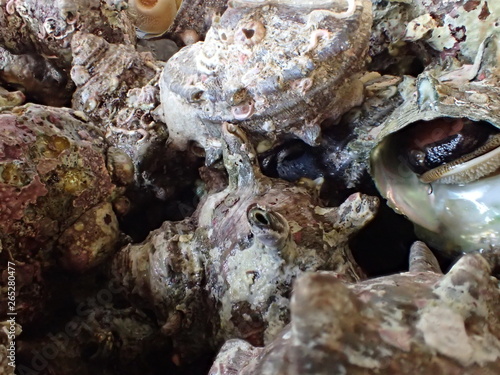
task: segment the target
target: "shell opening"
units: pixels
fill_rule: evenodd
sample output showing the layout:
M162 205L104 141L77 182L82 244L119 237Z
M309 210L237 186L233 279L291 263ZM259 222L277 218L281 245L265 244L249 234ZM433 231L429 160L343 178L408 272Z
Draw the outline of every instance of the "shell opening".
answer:
M481 121L474 121L462 118L438 118L431 121L420 121L409 126L404 129L389 136L398 141L394 143L398 149L397 154L399 159L405 160L410 170L417 174L422 183L464 184L481 178L490 175L500 168L500 131L487 122Z
M249 206L247 213L247 218L249 225L250 223L251 230L256 239L266 246L279 249L284 245L289 236L289 227L287 222L280 214L254 204Z
M251 21L241 26L241 28L237 31L235 36L236 40L240 42L250 46L255 45L261 42L264 38L266 34L266 29L263 23L259 21Z
M253 218L255 222L261 224L259 225L268 226L270 225L270 222L265 212L261 210L257 210L259 211L253 212Z
M249 118L254 114L255 110L253 101L248 101L250 102L245 102L236 106L232 107L231 110L233 117L237 120L245 120Z

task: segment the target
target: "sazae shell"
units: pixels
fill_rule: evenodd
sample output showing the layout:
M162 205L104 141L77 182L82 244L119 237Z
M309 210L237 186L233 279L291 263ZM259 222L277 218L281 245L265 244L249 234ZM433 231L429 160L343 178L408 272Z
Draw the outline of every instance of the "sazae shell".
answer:
M295 1L279 1L231 2L223 15L214 20L205 40L182 49L166 64L160 85L162 107L172 140L183 148L191 139L210 149L210 139L220 138L222 122L228 122L240 125L254 140L278 140L288 137L297 137L309 144L315 144L321 132L320 123L327 117L336 118L362 101L363 88L356 76L365 67L371 22L371 2L366 0L333 0L316 3L308 2L299 4Z
M500 160L498 142L500 123L500 92L497 86L485 80L467 83L441 83L426 73L416 80L408 78L403 89L407 100L383 124L379 142L371 154L371 173L380 192L388 201L389 205L415 223L417 234L431 246L448 254L478 250L500 245L500 207L498 199L500 188ZM407 158L402 151L408 141L432 147L441 147L442 161L424 173L415 172L411 169ZM411 130L423 122L428 122L425 126L430 126L430 141L425 141L427 136ZM450 140L460 142L474 142L462 151L462 144L457 143L457 147L448 145ZM473 127L468 135L461 133L463 124ZM450 124L456 130L448 130ZM426 156L425 152L416 158ZM458 155L453 155L458 148Z

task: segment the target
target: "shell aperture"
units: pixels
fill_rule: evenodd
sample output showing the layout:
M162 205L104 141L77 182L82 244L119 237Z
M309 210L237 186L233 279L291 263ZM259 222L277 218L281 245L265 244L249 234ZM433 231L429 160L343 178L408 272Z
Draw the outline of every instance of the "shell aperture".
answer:
M467 141L467 147L457 146L458 154L452 157L442 156L446 161L418 175L408 158L408 153L412 156L407 146L420 142L424 146L421 150L428 150L425 146L438 149L436 142L451 139L444 131L438 141L421 134L420 139L407 137L415 137L418 132L413 126L422 124L411 124L406 128L385 137L373 150L371 161L371 172L378 189L387 200L389 205L399 213L404 215L415 224L417 235L432 246L446 253L467 252L500 244L500 206L495 200L500 190L500 179L498 173L500 162L497 131L486 123L459 119L447 119L447 126L457 121L467 124L476 128L474 133L465 130L464 134L481 134L478 139ZM429 121L425 126L434 126ZM485 127L481 132L476 130ZM444 151L450 151L445 146ZM432 140L427 142L421 140Z
M438 118L432 121L420 121L401 131L397 137L401 140L401 154L405 156L411 170L419 175L420 181L425 183L464 184L488 175L496 171L499 167L498 155L500 142L499 131L485 121L476 122L466 119Z

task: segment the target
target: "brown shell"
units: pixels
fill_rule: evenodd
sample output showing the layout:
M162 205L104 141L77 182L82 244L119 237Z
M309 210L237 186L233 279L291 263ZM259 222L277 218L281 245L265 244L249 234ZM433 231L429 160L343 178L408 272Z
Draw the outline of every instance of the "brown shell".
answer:
M261 375L308 374L323 375L344 373L357 375L382 374L497 374L500 370L500 332L498 321L500 310L498 279L491 277L492 270L498 266L498 254L467 255L460 259L446 275L442 275L437 266L437 261L426 246L417 242L411 249L410 272L377 278L346 286L330 273L308 273L296 281L292 303L292 323L266 348L256 348L237 340L227 341L212 367L209 375Z

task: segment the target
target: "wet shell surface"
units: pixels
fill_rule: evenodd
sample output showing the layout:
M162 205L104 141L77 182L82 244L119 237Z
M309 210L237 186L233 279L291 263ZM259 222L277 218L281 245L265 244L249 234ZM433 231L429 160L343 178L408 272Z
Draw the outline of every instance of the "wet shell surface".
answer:
M309 144L315 144L320 136L322 120L328 117L336 118L362 101L363 86L355 76L364 68L371 22L371 2L364 0L347 1L326 1L318 4L290 2L233 2L221 17L215 19L205 41L186 47L169 60L164 70L160 84L162 106L171 139L182 148L192 139L206 148L213 147L213 140L220 137L222 123L226 121L241 126L254 141L266 139L274 141L289 137L297 137Z
M297 374L311 375L350 374L360 375L381 374L497 374L500 370L500 336L496 323L500 310L498 280L491 276L492 270L498 267L498 254L467 254L458 261L446 275L442 274L435 258L422 242L417 242L412 246L409 272L372 279L355 284L344 284L329 272L307 273L295 283L291 306L292 322L271 344L263 348L254 347L241 340L230 340L223 346L208 375L274 375Z
M127 246L116 256L112 270L118 282L128 290L130 300L139 302L141 308L150 308L154 310L165 334L171 336L180 356L187 359L190 353L207 351L207 345L217 346L229 338L242 337L258 346L269 342L289 320L289 291L293 280L305 270L329 269L336 272L339 278L355 281L364 275L353 259L348 244L350 237L373 218L378 206L377 198L355 193L338 207L322 207L316 193L317 185L296 185L286 181L263 176L256 162L256 154L243 131L236 126L225 123L223 127L224 162L229 178L229 185L224 189L207 194L192 217L180 222L165 222L161 228L152 232L144 243Z
M435 248L449 254L489 248L500 245L500 208L498 201L500 160L498 142L500 124L499 109L499 91L496 85L487 82L453 83L440 83L430 75L424 74L418 79L405 81L406 101L386 120L379 138L381 142L372 150L371 173L380 192L388 201L389 205L415 223L417 234ZM404 151L408 142L424 145L426 150L410 150L410 159L419 164L425 163L424 156L436 160L437 164L419 172L412 168ZM427 128L424 132L414 128L423 125Z

